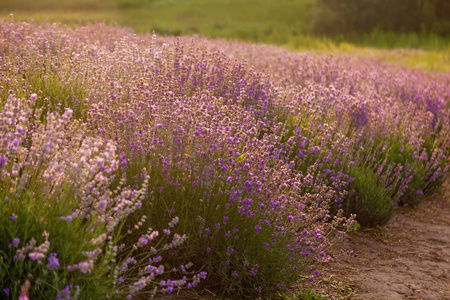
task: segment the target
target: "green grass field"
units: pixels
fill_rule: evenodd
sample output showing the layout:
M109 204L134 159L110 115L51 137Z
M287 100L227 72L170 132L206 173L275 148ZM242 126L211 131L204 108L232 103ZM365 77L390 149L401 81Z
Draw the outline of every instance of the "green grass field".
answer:
M81 0L77 1L65 0L43 0L39 1L23 0L7 0L0 3L0 18L5 19L12 13L15 20L60 22L68 24L75 24L102 21L132 28L137 32L149 32L153 30L160 34L184 35L195 34L212 37L220 37L275 44L284 46L294 50L306 50L318 53L330 53L370 56L379 60L432 71L450 72L450 38L429 34L404 34L376 32L362 36L319 37L312 34L311 17L315 0L103 0ZM390 51L397 48L405 48L401 51Z

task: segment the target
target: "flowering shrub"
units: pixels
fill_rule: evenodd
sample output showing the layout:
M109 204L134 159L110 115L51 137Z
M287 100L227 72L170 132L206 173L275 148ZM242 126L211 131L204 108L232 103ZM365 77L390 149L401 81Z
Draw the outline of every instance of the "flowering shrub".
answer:
M11 297L40 295L60 299L132 296L138 293L167 293L201 284L227 294L242 297L258 297L300 283L301 277L313 281L319 274L317 267L330 260L329 249L337 244L355 224L354 217L363 225L377 225L388 221L398 203L415 203L417 194L431 193L446 175L449 151L448 76L427 74L365 61L291 53L271 47L202 39L189 41L134 34L123 29L98 24L70 29L60 25L38 25L9 21L0 25L0 50L1 138L0 147L1 195L2 238L0 244L2 270L0 274L6 295Z
M127 235L121 229L127 216L136 212L141 205L141 200L148 192L148 175L146 175L140 190L120 186L119 192L112 192L108 187L118 167L118 162L114 143L83 135L78 122L71 120L72 110L68 107L64 114L52 113L47 115L45 126L38 121L40 109L32 110L37 94L31 94L31 100L26 101L10 96L5 103L0 119L2 134L0 153L2 158L1 173L1 237L0 248L2 253L0 279L4 285L2 297L26 299L40 297L61 299L114 297L134 294L148 285L156 285L165 272L165 267L159 264L159 252L180 246L185 240L178 234L173 234L173 239L158 247L156 243L152 246L152 240L158 237L158 231L147 230L131 248L121 243ZM174 282L174 286L195 285L204 274L193 274L184 267L180 271L184 275L183 280ZM130 273L131 265L135 265L139 256L139 272ZM134 256L135 250L145 245L147 249ZM136 225L137 230L146 218L145 214ZM175 218L168 226L173 228L176 224Z

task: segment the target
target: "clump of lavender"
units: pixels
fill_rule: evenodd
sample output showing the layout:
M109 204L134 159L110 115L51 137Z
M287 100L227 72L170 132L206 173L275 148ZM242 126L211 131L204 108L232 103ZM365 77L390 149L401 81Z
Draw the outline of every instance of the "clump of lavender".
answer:
M86 290L111 297L158 291L166 293L203 283L224 293L240 297L259 297L290 286L301 277L313 281L319 274L317 268L331 259L328 253L355 226L353 213L361 224L374 225L386 222L398 204L417 195L431 193L442 181L448 170L449 140L447 75L433 75L363 60L292 53L274 47L216 40L137 35L122 29L101 24L71 28L55 25L3 22L0 37L6 43L0 44L2 130L0 170L6 180L2 213L9 223L4 249L36 264L43 275L39 278L64 270L64 276L80 276L80 282L62 281L55 290L58 298L83 297ZM12 199L26 200L27 214L38 226L25 237L13 230L23 216ZM74 232L70 240L75 244L83 233L84 246L75 250L56 250L56 245L67 239L61 232ZM102 285L88 285L95 274L108 278ZM21 283L28 278L34 287L42 285L20 273ZM18 295L19 291L9 288L8 293Z
M0 246L2 256L0 277L8 296L26 299L43 295L47 298L69 299L92 297L119 297L139 293L145 287L150 287L153 292L159 289L160 282L167 272L162 265L157 265L157 271L150 271L159 260L155 258L161 256L166 250L179 247L187 238L176 233L168 235L172 238L165 244L151 242L157 235L157 231L139 238L139 268L149 270L136 279L137 272L129 272L128 264L138 259L132 256L134 250L119 245L126 235L121 229L127 217L140 208L142 199L148 192L148 174L144 179L141 189L133 189L120 185L120 192L111 191L108 187L118 168L116 149L113 142L85 136L80 128L84 126L71 119L72 109L67 109L63 116L53 112L47 115L45 125L38 122L38 112L31 110L36 95L31 96L31 101L21 100L10 94L0 117L2 133L2 146L0 150L3 161L0 177L2 183L0 208L1 216L5 223L0 232L3 238ZM206 274L185 270L183 280L177 283L175 289L195 286ZM168 225L176 226L175 220ZM23 283L21 289L17 282Z

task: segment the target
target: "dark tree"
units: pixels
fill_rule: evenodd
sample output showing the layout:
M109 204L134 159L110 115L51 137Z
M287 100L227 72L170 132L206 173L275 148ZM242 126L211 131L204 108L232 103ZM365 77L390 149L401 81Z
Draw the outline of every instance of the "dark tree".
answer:
M316 0L316 8L313 16L315 32L321 34L342 34L365 33L378 29L386 31L403 32L418 32L425 31L434 32L443 35L450 35L450 0L343 0Z

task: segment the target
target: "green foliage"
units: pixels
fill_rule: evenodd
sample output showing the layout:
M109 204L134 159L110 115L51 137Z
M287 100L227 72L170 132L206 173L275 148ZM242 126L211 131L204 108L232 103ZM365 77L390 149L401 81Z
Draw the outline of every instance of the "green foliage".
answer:
M49 199L48 195L38 190L32 192L30 188L18 198L8 193L8 183L3 182L0 205L0 219L2 220L0 228L0 252L2 256L0 260L0 280L4 288L8 287L11 291L11 299L18 299L20 287L27 279L31 281L33 287L39 286L39 289L32 288L28 291L30 299L54 299L59 291L64 290L66 286L71 285L72 296L78 288L79 299L103 299L108 293L111 297L115 296L111 293L112 279L107 277L109 270L105 264L97 264L91 273L85 274L77 270L70 272L67 266L76 264L87 259L81 251L93 251L96 247L89 242L99 234L98 230L86 230L90 225L77 220L70 222L61 219L61 216L71 215L75 201L67 195L54 199ZM47 257L51 253L56 253L59 261L59 267L54 270L46 268L50 258L45 258L42 263L34 261L27 257L23 260L16 259L16 251L28 244L33 237L36 241L36 247L44 243L44 232L48 232L49 247ZM12 241L17 237L21 241L15 246ZM13 218L13 213L18 217Z
M395 205L384 186L383 178L379 176L371 169L363 165L355 165L349 170L349 174L353 179L348 188L350 192L348 197L344 200L344 208L347 213L354 213L358 222L363 226L373 227L379 225L384 225L389 221L395 210Z
M76 82L70 82L64 81L56 71L46 69L42 66L35 66L36 68L25 70L18 74L9 69L5 70L3 78L0 79L0 94L3 99L7 99L10 90L19 98L27 98L32 93L39 95L34 108L41 109L41 120L43 122L48 112L53 111L57 111L62 115L67 107L73 110L75 120L84 118L83 112L86 109L84 100L87 94L82 78ZM22 86L21 90L16 86Z
M316 33L323 34L338 34L361 33L369 33L376 29L385 31L404 32L420 32L424 30L434 32L443 35L447 35L450 31L450 3L445 0L413 1L407 0L395 0L391 1L377 0L350 0L346 1L336 0L318 0L316 3L316 10L314 16L314 28Z
M110 8L114 0L104 0L100 1L96 0L83 0L79 1L65 0L61 0L57 1L53 0L43 0L39 1L21 0L16 0L14 1L8 0L0 2L0 10L6 10L13 11L22 10L26 11L47 10L55 10L55 8L61 10L67 10L71 11L82 10L97 10Z
M318 294L313 290L310 289L306 290L299 290L297 291L293 294L282 294L281 297L282 299L299 300L323 300L328 299L330 298L325 295Z
M412 177L408 184L408 187L403 194L400 200L400 204L406 204L414 206L419 204L423 197L422 189L425 187L425 183L423 173L424 165L417 161L413 159L413 155L414 149L409 145L405 145L397 141L391 141L389 151L387 154L388 160L391 163L398 163L402 164L406 168L412 168Z

